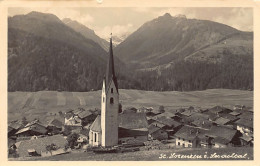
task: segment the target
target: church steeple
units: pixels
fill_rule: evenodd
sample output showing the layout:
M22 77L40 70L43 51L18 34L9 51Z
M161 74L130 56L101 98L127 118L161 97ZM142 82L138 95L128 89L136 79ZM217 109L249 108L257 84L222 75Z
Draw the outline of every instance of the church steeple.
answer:
M114 65L113 50L112 38L112 34L111 32L110 44L109 55L107 64L106 75L106 80L105 84L106 86L106 91L109 87L109 85L111 82L113 80L116 87L117 92L118 92L118 88L117 79L115 75Z

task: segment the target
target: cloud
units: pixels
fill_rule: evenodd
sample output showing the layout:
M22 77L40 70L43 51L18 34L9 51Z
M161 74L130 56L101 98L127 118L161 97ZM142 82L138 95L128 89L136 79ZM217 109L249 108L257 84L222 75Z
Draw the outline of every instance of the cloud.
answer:
M133 26L133 25L129 23L130 24L124 25L118 25L110 26L106 26L103 28L99 28L97 27L95 31L96 34L102 38L107 39L111 38L110 37L110 34L112 31L113 35L114 36L121 37L129 34L134 31Z

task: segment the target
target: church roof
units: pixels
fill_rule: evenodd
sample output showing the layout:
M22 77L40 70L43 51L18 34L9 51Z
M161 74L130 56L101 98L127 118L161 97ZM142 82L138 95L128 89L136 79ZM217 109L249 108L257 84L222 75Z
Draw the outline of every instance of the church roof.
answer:
M111 80L113 80L115 84L117 92L118 92L118 88L117 79L115 75L114 64L113 52L112 37L110 39L110 44L109 57L107 65L106 74L106 83L105 81L106 91L107 91L109 87L109 85L111 82Z
M91 130L95 132L101 132L101 117L102 116L98 115L95 120L90 127L90 131Z
M123 114L119 114L119 127L129 129L133 129L148 128L148 123L146 117L144 113L121 113Z

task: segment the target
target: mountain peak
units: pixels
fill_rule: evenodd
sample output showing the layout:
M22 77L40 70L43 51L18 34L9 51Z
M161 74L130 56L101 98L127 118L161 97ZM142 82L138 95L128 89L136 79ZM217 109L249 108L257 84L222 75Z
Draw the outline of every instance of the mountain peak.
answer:
M25 16L44 20L52 21L56 21L60 22L61 21L56 15L48 13L44 13L33 11L29 13Z
M166 13L162 16L165 17L169 18L173 16L170 15L170 13Z

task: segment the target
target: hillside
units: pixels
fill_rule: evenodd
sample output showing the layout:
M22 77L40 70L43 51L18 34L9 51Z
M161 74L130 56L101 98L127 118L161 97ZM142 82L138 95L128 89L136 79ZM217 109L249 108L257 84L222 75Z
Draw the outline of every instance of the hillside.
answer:
M26 15L19 15L8 18L8 91L28 91L51 90L82 91L87 91L100 89L105 71L106 62L108 53L95 42L93 40L86 38L66 25L60 20L55 15L35 12L32 12ZM118 78L121 87L126 86L124 87L130 86L131 82L122 73L126 70L121 70L122 72L118 72L124 65L119 59L115 58L115 65L117 66Z
M161 91L185 91L202 90L215 88L234 89L253 90L253 32L243 32L226 25L210 21L192 19L188 19L184 16L173 16L166 14L145 23L135 32L130 35L122 42L114 48L114 56L119 87L123 89L131 89ZM74 21L67 19L61 21L56 15L36 12L32 12L26 15L18 15L8 18L8 91L38 91L43 90L86 91L101 89L102 80L105 72L106 60L108 54L104 49L106 44L102 45L105 40L95 35L94 31Z
M166 111L170 111L172 109L183 108L191 106L205 108L209 108L218 105L225 106L231 108L236 104L245 105L249 107L253 107L253 92L249 91L222 89L212 89L203 91L183 92L172 91L164 92L145 91L137 90L130 90L120 89L119 92L120 103L122 103L123 109L129 106L139 108L143 106L148 107L154 107L156 110L161 105L165 106ZM46 91L41 91L37 92L8 92L8 119L12 120L21 118L25 116L33 119L38 117L43 118L52 114L58 114L59 111L66 111L67 109L81 107L88 109L100 108L101 91L84 92L68 92Z
M101 38L95 34L95 32L84 25L74 20L68 19L70 18L66 18L62 20L63 22L64 23L71 28L77 32L78 32L85 37L85 38L90 39L97 43L98 44L105 50L108 52L109 46L109 42Z
M128 37L120 44L115 48L115 54L130 65L140 69L155 67L163 65L170 64L179 60L188 59L194 61L204 61L207 63L212 63L221 62L227 52L231 55L242 55L250 57L253 53L253 34L249 32L242 32L229 26L215 22L204 20L188 19L184 16L175 16L173 17L167 13L166 14L150 21L146 23Z

